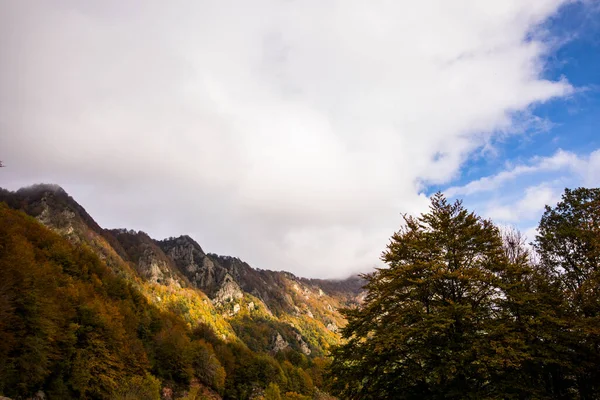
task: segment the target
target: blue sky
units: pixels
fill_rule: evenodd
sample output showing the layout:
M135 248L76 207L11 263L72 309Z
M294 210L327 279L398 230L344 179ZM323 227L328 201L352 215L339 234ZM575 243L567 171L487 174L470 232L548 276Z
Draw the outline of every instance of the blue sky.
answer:
M491 187L472 193L460 193L455 196L481 213L491 215L496 222L515 226L527 233L530 240L534 237L534 228L542 213L543 200L555 205L564 187L600 185L600 171L592 166L590 172L583 172L591 154L600 148L600 16L597 5L578 2L563 6L559 12L543 24L546 35L556 42L554 49L545 59L543 76L550 80L566 79L576 89L570 95L538 104L533 104L525 111L538 120L517 134L501 135L493 142L492 149L485 149L472 155L461 168L460 176L449 185L437 185L428 192L449 189L451 195L456 192L455 187L464 186L481 178L492 177L520 166L535 166L542 158L551 159L561 152L573 156L572 160L554 168L542 168L514 176L495 188ZM577 159L582 164L576 167ZM506 207L513 208L509 213Z

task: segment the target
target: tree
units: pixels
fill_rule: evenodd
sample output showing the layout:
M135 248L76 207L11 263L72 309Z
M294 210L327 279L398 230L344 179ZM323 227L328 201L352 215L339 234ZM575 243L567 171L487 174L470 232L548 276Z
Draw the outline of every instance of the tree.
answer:
M270 383L265 390L265 397L264 395L265 400L281 400L280 388L279 387L276 383Z
M417 217L404 216L405 225L393 236L381 258L388 266L365 276L367 295L362 307L343 311L349 323L341 332L347 342L333 349L334 360L330 369L334 394L350 399L478 398L511 398L507 391L510 386L511 371L519 368L526 357L519 338L505 326L515 319L506 308L506 301L514 296L510 277L524 273L520 263L511 263L507 257L499 230L490 222L467 211L460 201L451 204L439 193L432 197L429 212Z
M562 359L561 368L554 376L564 390L578 393L579 399L600 398L600 224L600 189L579 188L574 190L566 189L560 202L554 207L547 206L539 225L535 246L540 259L539 268L547 277L554 294L556 317L560 326L554 331L561 335L556 358Z
M115 400L160 400L160 396L161 382L156 378L150 374L143 377L139 376L132 376L123 383L114 396Z
M219 392L223 392L226 375L225 370L220 363L216 356L212 345L202 340L198 340L192 344L191 354L192 364L194 375L203 383L211 387Z
M572 312L588 317L597 316L600 311L600 300L595 292L598 275L600 271L600 189L579 188L575 190L566 189L560 202L553 208L546 206L546 210L540 222L535 247L540 257L540 264L558 281L568 297L572 307Z
M560 378L567 364L562 354L565 341L561 320L560 295L545 272L536 266L527 247L525 237L517 230L509 228L502 231L504 253L510 263L500 276L505 291L498 305L503 317L496 320L498 334L503 331L513 342L513 347L521 352L521 365L505 370L504 379L496 384L504 385L505 394L511 393L522 398L553 399L560 398L569 398L569 388L563 384Z

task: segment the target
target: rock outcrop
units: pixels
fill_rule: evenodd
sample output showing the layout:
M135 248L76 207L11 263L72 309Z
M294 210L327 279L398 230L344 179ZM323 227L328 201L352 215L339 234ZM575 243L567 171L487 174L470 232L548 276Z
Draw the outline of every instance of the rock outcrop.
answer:
M296 340L297 340L300 347L300 351L304 354L306 355L310 355L311 353L311 351L306 342L305 342L300 334L296 334Z
M227 275L227 270L206 255L200 245L189 236L184 235L179 237L156 241L156 243L173 262L181 272L190 282L193 286L202 290L212 298L222 287Z
M169 286L183 287L188 286L187 281L174 264L172 260L168 257L163 252L147 234L141 231L137 231L122 229L115 229L110 231L120 244L126 253L128 260L134 264L136 270L141 277L148 281Z
M240 287L234 279L227 273L224 278L220 288L216 293L213 300L217 304L222 304L233 301L243 298L243 293Z
M285 349L289 347L291 345L286 341L284 340L280 333L277 333L273 340L273 345L272 343L271 349L272 353L276 353Z

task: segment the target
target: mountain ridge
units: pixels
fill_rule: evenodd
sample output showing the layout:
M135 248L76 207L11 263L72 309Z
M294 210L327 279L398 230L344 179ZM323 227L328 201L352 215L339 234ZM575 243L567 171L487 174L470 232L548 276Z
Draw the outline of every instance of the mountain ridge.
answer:
M0 202L4 201L12 208L21 209L75 244L89 246L118 274L126 276L140 285L148 285L148 292L198 290L200 298L204 295L212 304L204 303L205 311L210 314L219 313L235 332L244 331L244 324L269 318L276 322L291 327L290 331L283 328L272 330L268 346L256 349L272 351L273 345L281 334L284 342L306 354L324 354L328 346L339 341L337 330L346 323L337 309L357 305L361 300L361 278L353 277L343 280L330 280L303 278L286 271L273 271L254 268L239 258L208 253L189 234L158 240L141 231L126 229L103 229L82 206L58 185L38 184L12 192L0 188ZM221 329L220 335L230 336L229 329ZM154 293L154 301L161 301L163 296Z

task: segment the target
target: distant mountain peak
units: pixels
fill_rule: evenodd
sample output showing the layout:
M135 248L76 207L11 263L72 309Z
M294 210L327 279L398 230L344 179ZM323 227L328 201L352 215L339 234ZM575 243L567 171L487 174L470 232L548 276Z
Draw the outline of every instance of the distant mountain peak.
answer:
M44 192L48 192L56 194L61 194L68 195L67 193L60 185L56 184L42 183L38 183L40 184L35 184L18 189L16 193L23 195L43 193Z
M183 246L187 245L191 246L203 254L205 253L199 243L193 239L193 238L186 234L175 237L171 237L161 240L157 241L157 244L162 247L171 247L174 245Z

